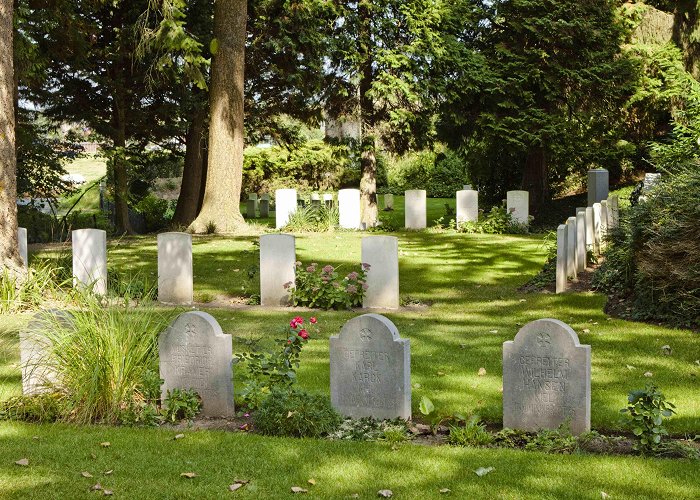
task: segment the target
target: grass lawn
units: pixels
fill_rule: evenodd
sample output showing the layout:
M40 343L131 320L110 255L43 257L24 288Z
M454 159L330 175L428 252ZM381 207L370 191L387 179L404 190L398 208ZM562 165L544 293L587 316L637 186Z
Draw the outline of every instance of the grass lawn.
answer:
M599 499L603 491L613 498L660 498L692 499L700 497L700 481L696 462L625 457L580 455L551 455L535 452L447 447L429 447L407 444L392 450L387 444L270 438L246 434L215 431L187 431L184 439L172 440L177 431L162 429L137 429L0 423L0 497L5 498L94 498L90 489L96 482L119 498L166 498L179 499L243 497L248 498L290 498L292 485L307 488L312 498L375 498L379 489L390 489L398 499L449 498L544 498ZM227 487L237 479L250 480L249 485L231 494ZM472 472L480 467L495 467L494 471L482 478ZM14 465L21 457L29 460L28 468ZM189 480L179 475L185 472L194 472L198 476ZM452 490L448 495L439 495L442 487ZM106 448L99 445L106 440L112 444ZM95 477L84 478L81 472L88 472ZM309 478L317 481L315 486L308 484Z

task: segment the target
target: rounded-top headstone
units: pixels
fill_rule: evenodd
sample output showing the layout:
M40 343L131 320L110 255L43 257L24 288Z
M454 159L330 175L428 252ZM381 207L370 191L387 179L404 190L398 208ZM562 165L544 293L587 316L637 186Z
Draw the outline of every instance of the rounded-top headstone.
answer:
M343 415L354 418L371 417L378 419L411 418L410 355L410 343L408 339L401 339L395 325L386 317L376 314L366 314L349 320L343 327L339 335L330 337L330 359L331 399L333 406Z
M503 347L503 426L507 428L535 431L541 429L555 429L564 424L570 425L572 433L579 434L590 430L590 400L591 350L589 345L581 345L575 332L570 326L556 319L540 319L527 324L520 329L513 340L504 342Z
M183 390L190 389L195 390L202 399L202 415L212 417L225 417L234 416L234 406L232 372L232 340L230 335L225 335L216 320L208 313L197 311L181 313L159 338L160 377L164 380L162 387L162 398L165 402L168 390L179 389Z

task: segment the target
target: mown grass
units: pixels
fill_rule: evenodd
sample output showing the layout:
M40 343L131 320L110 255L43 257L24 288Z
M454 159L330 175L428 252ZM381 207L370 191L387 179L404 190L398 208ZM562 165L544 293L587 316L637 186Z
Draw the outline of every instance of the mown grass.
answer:
M697 473L697 462L629 457L581 455L557 455L509 450L417 446L408 443L394 450L387 444L264 437L240 433L213 431L185 431L185 438L172 440L177 431L162 429L141 429L0 423L0 497L5 498L94 498L90 488L97 483L119 498L149 498L180 499L240 497L245 498L290 498L292 485L308 488L310 498L376 498L379 489L390 489L398 499L448 498L577 499L600 499L603 492L615 499L671 498L691 499L700 497L700 477ZM237 479L250 480L249 484L233 494L227 488ZM495 467L494 472L480 478L473 472L480 467ZM14 465L15 461L24 458L30 460L27 468ZM190 480L179 475L185 472L193 472L198 475ZM80 474L84 471L94 475L87 479ZM442 488L449 488L449 494L439 494ZM308 484L309 479L315 479L316 486ZM109 447L100 446L107 440Z
M411 339L413 398L413 414L419 416L417 405L422 395L429 396L441 413L478 414L491 423L501 423L502 343L513 338L519 327L534 319L549 317L563 320L576 330L582 342L592 346L592 426L598 430L620 430L619 409L624 408L628 392L653 381L678 408L678 415L669 420L669 429L675 434L700 434L700 364L700 344L697 333L609 318L603 311L605 297L595 293L525 294L517 291L541 266L546 256L540 236L457 235L459 234L399 233L401 296L421 305L385 313L397 326L402 336ZM253 238L228 238L205 236L194 238L195 298L234 297L259 293L257 269L259 256ZM249 349L252 341L267 345L296 310L239 307L231 309L208 309L234 339L234 353ZM298 379L302 388L329 393L328 337L338 332L344 322L362 311L317 312L323 334L305 347ZM331 264L347 268L360 261L361 232L297 235L297 258L305 263ZM110 265L122 270L156 276L156 248L153 236L111 241L109 249ZM4 337L15 339L14 328L5 328ZM670 345L674 351L671 356L664 355L661 346ZM0 385L9 391L16 377ZM481 367L486 368L486 376L477 376ZM241 370L237 369L236 384L240 383ZM8 371L7 362L0 370Z

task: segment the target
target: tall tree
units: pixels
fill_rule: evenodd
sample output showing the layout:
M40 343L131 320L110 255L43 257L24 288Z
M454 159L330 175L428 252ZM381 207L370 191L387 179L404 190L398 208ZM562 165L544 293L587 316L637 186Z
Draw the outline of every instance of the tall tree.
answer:
M0 266L12 275L17 276L23 273L18 248L17 231L18 227L17 218L17 209L15 131L15 99L16 87L13 68L13 0L0 0L0 54L4 55L0 59Z
M376 179L377 171L377 149L382 147L391 151L400 152L429 144L434 136L434 107L430 92L429 80L436 54L442 50L442 17L448 7L445 3L432 0L382 0L336 1L337 10L332 35L335 45L329 58L329 83L325 91L331 117L346 116L359 120L361 127L361 160L362 176L360 185L363 223L370 228L377 223Z
M209 141L208 164L205 191L201 211L190 227L194 232L204 232L211 223L215 226L217 232L231 233L245 225L240 209L240 195L242 179L244 136L244 77L247 0L217 0L214 9L214 23L213 58L211 68Z

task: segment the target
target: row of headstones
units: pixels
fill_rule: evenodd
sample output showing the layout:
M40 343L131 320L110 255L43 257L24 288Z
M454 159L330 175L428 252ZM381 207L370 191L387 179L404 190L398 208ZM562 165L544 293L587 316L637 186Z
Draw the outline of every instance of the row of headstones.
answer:
M589 345L581 345L575 331L563 322L552 319L540 319L525 325L516 335L514 340L503 343L503 427L526 430L555 429L567 422L575 434L590 431L590 398L591 352ZM376 419L411 418L410 340L401 338L395 325L386 317L375 314L366 314L352 319L345 324L338 335L330 337L330 388L332 405L343 415L354 418L372 417ZM224 334L214 318L203 312L188 312L180 315L159 339L160 375L164 381L163 394L175 388L197 390L202 398L204 416L229 416L234 415L232 372L232 337Z
M193 271L192 238L189 233L160 233L157 238L158 258L158 298L159 302L184 305L193 303ZM368 287L364 300L364 307L394 309L399 308L398 238L391 236L369 236L362 239L362 262L370 265L366 283ZM296 256L295 237L287 234L269 234L260 237L260 280L261 302L262 306L285 306L290 304L290 290L283 285L289 282L294 283L296 278ZM72 232L73 265L74 285L89 288L95 293L103 295L107 292L107 251L105 230L83 229Z
M361 218L360 189L342 189L338 193L339 224L341 228L350 229L363 229ZM407 190L405 194L405 226L408 229L418 230L427 228L427 190ZM465 189L456 192L456 213L458 222L478 221L478 191L472 190L471 186L465 185ZM298 204L296 189L280 189L275 192L276 214L276 228L281 229L286 225L291 215L296 211ZM508 191L507 196L507 208L516 222L527 224L529 217L529 193L525 191ZM255 213L255 203L258 195L250 194L248 204L248 217ZM387 193L384 197L385 209L393 209L394 203L393 195ZM333 205L333 195L324 195L324 204ZM316 194L317 199L311 198L312 206L315 202L320 206L320 195Z
M557 229L556 285L556 293L562 293L566 291L569 278L576 279L580 273L586 270L588 250L599 256L604 248L608 231L619 224L619 200L617 195L612 195L606 200L594 203L592 207L577 207L576 216L569 217L564 224L560 224Z
M392 236L368 236L361 239L361 262L369 265L366 280L367 289L363 301L363 307L368 308L397 309L399 305L399 284L398 239ZM286 282L296 283L296 237L288 234L268 234L260 237L260 284L261 306L286 306L290 304L290 289L285 287Z

